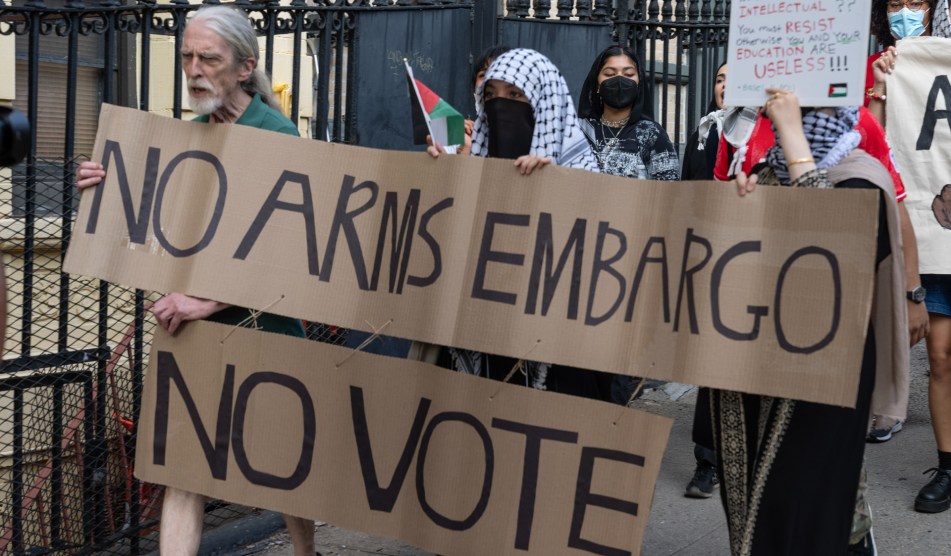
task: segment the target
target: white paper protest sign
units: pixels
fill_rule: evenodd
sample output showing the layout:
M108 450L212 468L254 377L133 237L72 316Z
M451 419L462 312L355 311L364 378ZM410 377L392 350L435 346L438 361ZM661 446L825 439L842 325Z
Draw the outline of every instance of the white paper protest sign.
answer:
M869 35L870 13L868 3L855 0L734 0L731 5L728 52L729 76L724 100L728 106L761 106L767 100L766 87L777 87L793 91L798 95L802 106L841 106L861 104L864 86Z

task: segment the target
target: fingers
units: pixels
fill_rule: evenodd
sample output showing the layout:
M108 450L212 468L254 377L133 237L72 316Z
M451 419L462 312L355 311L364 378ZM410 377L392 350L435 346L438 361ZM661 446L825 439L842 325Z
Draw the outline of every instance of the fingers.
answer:
M886 74L891 74L895 68L897 56L897 53L893 47L891 47L883 52L873 63L873 69L877 69Z
M166 329L170 335L176 332L183 320L177 313L169 319L167 325Z
M770 95L764 107L764 113L776 126L778 130L782 131L787 129L791 126L801 125L801 113L798 98L794 93L781 89L767 88L766 90Z
M89 161L84 161L79 166L76 173L76 187L81 190L101 183L105 176L105 171L100 163Z
M169 328L171 311L166 306L159 306L157 302L151 311L156 320L156 323L164 329L170 332Z
M741 170L736 177L737 191L740 197L743 197L755 190L758 178L756 174L749 176Z
M927 311L923 304L914 303L910 301L908 303L908 317L909 337L910 345L913 346L928 335L930 331L930 323Z
M445 149L434 140L431 135L426 135L427 148L427 152L434 158L438 158L439 154L445 153Z
M518 168L521 175L526 176L530 175L536 169L547 165L551 163L551 158L545 157L541 157L534 155L525 155L518 158L513 164Z
M182 319L177 316L179 312L176 294L170 294L163 297L154 303L151 309L152 313L155 317L157 324L169 333L173 333ZM178 318L178 323L172 324Z

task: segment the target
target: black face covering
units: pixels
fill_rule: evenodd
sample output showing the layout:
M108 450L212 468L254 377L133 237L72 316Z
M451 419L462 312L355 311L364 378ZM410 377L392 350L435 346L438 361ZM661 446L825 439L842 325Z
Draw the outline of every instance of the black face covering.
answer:
M485 103L485 109L488 125L488 157L514 159L530 153L534 129L534 117L531 105L527 103L505 98L494 98Z
M639 88L638 83L633 80L623 76L618 75L605 80L600 84L599 93L604 103L609 106L614 108L621 109L631 106L637 101L639 94Z

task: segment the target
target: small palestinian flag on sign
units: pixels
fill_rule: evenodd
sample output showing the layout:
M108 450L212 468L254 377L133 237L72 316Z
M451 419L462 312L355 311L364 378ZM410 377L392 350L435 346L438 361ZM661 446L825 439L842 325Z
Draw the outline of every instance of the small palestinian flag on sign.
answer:
M426 135L432 135L435 142L442 146L452 146L464 144L464 116L418 80L414 79L413 70L404 58L412 108L413 132L414 144L419 145L426 144Z
M837 83L835 84L830 84L829 87L828 97L833 98L839 97L843 97L847 96L848 91L848 87L846 83Z

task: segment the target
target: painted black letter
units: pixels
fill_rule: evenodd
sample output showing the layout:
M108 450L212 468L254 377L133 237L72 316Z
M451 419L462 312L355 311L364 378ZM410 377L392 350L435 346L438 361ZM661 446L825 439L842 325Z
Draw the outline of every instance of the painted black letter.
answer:
M840 271L837 259L834 254L827 250L816 246L810 246L799 249L788 258L781 269L778 280L774 303L775 311L774 318L778 342L783 349L791 353L799 353L808 354L819 350L831 343L837 332L841 316L842 288ZM782 326L781 312L782 292L786 275L794 262L800 258L812 254L818 255L827 258L832 274L832 279L834 290L834 299L832 309L832 320L829 332L820 340L811 346L799 347L788 341Z
M539 218L532 267L529 281L525 313L535 315L543 261L545 266L545 275L542 294L541 316L546 316L562 273L566 265L570 250L574 245L573 263L567 312L567 319L577 320L581 280L586 223L585 219L576 219L565 245L559 256L557 264L553 270L554 246L552 220L551 214L542 212Z
M521 215L493 212L487 212L486 221L476 268L471 297L481 299L514 305L518 296L514 293L485 289L485 274L489 262L496 262L519 266L524 265L524 255L504 252L492 251L492 242L496 225L528 226L530 222L529 215L519 214Z
M417 494L421 507L428 517L436 524L444 528L455 531L464 531L475 525L483 514L487 506L494 473L494 453L492 444L487 430L475 417L469 414L460 412L443 412L434 416L430 421L420 443L419 452L416 469L416 486ZM457 421L469 425L479 436L483 444L485 463L485 467L481 495L471 514L462 520L454 520L440 514L430 506L426 498L425 487L425 463L429 445L432 435L438 425L447 421Z
M354 221L356 217L368 210L375 204L379 191L379 186L371 181L365 181L357 185L354 176L345 175L338 200L330 232L323 265L323 271L320 275L320 280L326 282L330 280L340 231L343 229L356 274L359 287L363 290L370 290L364 257ZM363 189L368 189L370 193L369 198L363 205L351 211L347 211L350 198Z
M924 117L920 133L916 146L916 150L930 150L933 140L935 128L939 120L946 119L949 124L949 128L951 128L951 84L947 75L937 75L929 94L925 109ZM937 97L939 92L943 95L944 110L936 110Z
M426 398L420 399L415 417L402 453L396 466L388 487L381 487L377 474L368 429L363 392L362 388L350 386L352 420L359 459L369 507L373 510L387 512L391 511L397 499L420 438L431 400Z
M720 287L723 273L728 263L737 256L750 252L759 252L762 244L758 241L749 241L739 243L726 251L718 260L714 267L711 277L711 309L713 325L718 332L724 336L733 340L746 341L755 340L759 334L761 318L768 315L768 307L762 306L747 306L747 312L754 316L752 330L748 332L741 332L730 328L723 323L720 312Z
M319 276L318 257L313 199L308 175L285 170L280 177L261 208L235 253L234 258L244 261L276 209L300 213L304 219L309 275ZM284 187L289 182L295 182L301 186L302 198L302 203L298 204L278 200Z
M687 232L687 237L685 243L680 282L673 326L673 331L678 331L681 312L681 306L685 290L687 297L687 307L691 334L699 334L694 297L693 276L705 266L712 256L712 247L709 241L701 236L694 235L692 227ZM687 270L687 266L692 243L697 243L705 247L706 253L701 261Z
M169 352L159 351L158 357L156 381L157 385L155 413L155 422L153 446L153 465L165 465L170 397L170 382L174 381L184 403L193 427L197 435L213 478L223 480L227 478L227 468L233 392L235 370L233 365L226 365L219 404L215 434L214 446L203 424L194 400L189 391L173 354Z
M426 242L430 249L433 256L433 270L427 277L419 277L411 275L407 277L407 284L416 287L425 287L434 283L441 274L442 268L441 252L440 247L427 228L429 222L431 218L443 210L450 208L453 204L454 198L446 198L436 204L424 213L421 217L418 233L421 239Z
M597 325L609 319L619 307L626 291L626 280L621 273L614 269L612 265L623 257L626 252L627 246L626 238L621 231L611 228L607 222L600 222L597 237L586 311L585 325ZM610 307L603 315L595 317L593 311L598 282L602 271L610 274L618 283L618 295ZM607 259L602 259L606 235L611 235L617 238L619 243L617 251Z
M185 151L173 158L163 173L158 184L153 219L153 232L160 245L169 253L176 257L185 257L198 253L210 244L214 236L222 215L227 193L227 178L224 168L219 160L212 154L201 151ZM195 159L204 161L212 165L217 173L218 181L218 194L210 220L201 239L193 246L185 248L179 248L170 244L161 225L161 216L166 189L172 174L179 164L188 159Z
M540 451L542 439L573 444L577 443L578 433L562 430L531 425L497 418L493 418L492 424L493 428L526 435L522 482L520 492L516 534L514 548L521 550L528 550L529 546L535 506L535 499L540 460Z
M372 292L377 290L387 232L387 224L391 223L390 229L389 293L402 293L403 286L406 281L407 268L412 246L412 241L415 234L416 220L419 206L420 190L411 188L405 206L402 221L397 232L397 221L399 212L398 203L398 193L394 191L387 192L385 196L382 221L380 227L370 285Z
M582 451L576 490L575 503L569 535L568 546L574 548L605 556L630 556L631 552L621 549L604 545L585 539L581 538L581 534L587 506L595 506L636 516L638 512L638 504L634 502L591 493L591 483L596 459L605 459L643 467L645 459L641 456L621 451L601 448L583 447Z
M625 314L625 322L632 322L633 315L641 281L648 263L657 263L661 265L662 279L662 290L664 318L665 323L670 322L669 303L669 284L666 242L664 237L650 237L642 251L631 287L631 292ZM660 245L660 256L649 256L654 245Z
M144 244L154 195L161 150L150 146L148 153L142 192L139 202L138 215L134 211L132 196L121 150L119 143L108 139L105 144L102 163L105 171L109 172L111 158L115 157L115 168L114 173L118 181L129 237L131 243ZM93 189L94 196L85 232L93 235L96 231L103 190L105 186L101 184Z
M302 484L308 476L312 465L316 430L315 410L312 399L305 385L294 377L274 372L258 372L252 374L242 382L236 395L233 419L232 440L235 461L244 476L252 483L274 489L293 490ZM249 463L243 441L244 430L248 401L254 388L263 383L269 383L284 387L297 395L301 402L303 429L301 451L297 466L289 476L283 477L254 469Z

